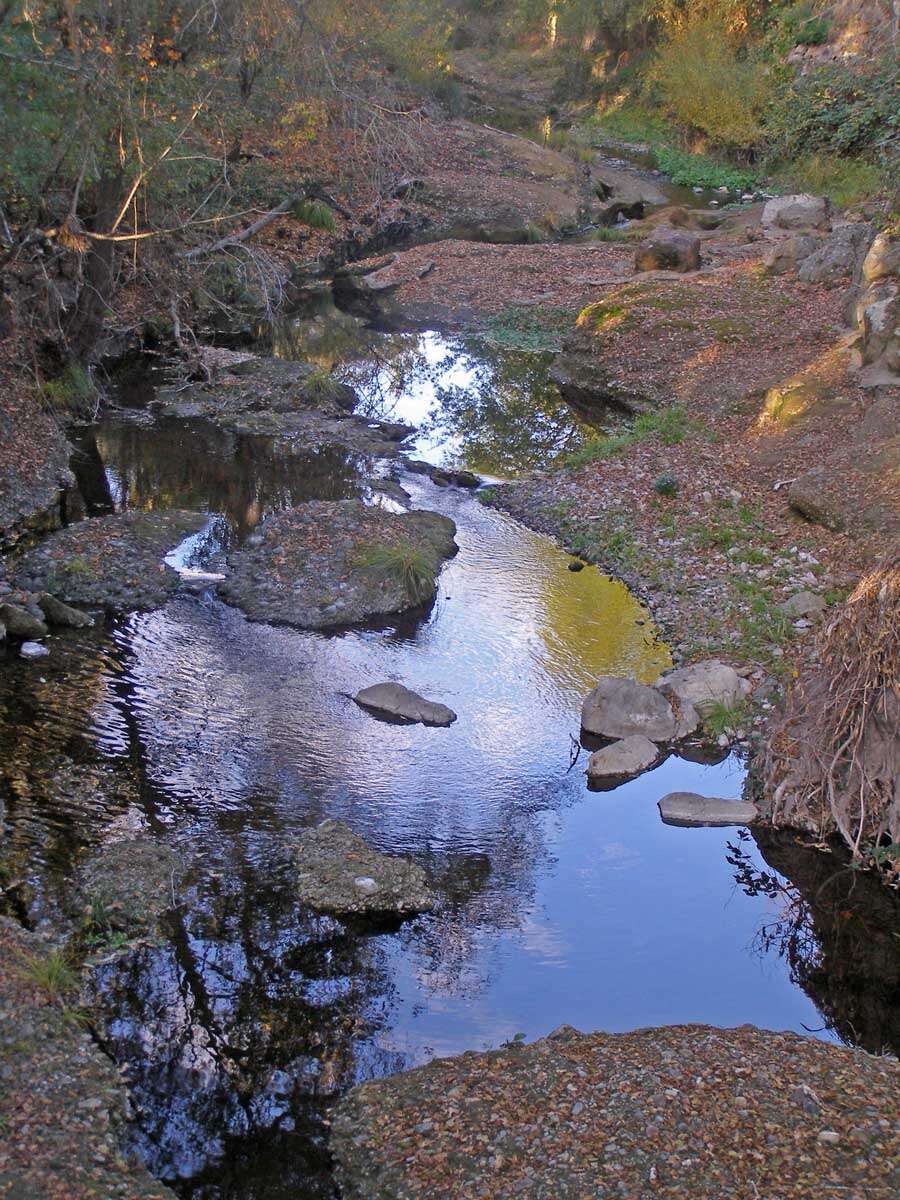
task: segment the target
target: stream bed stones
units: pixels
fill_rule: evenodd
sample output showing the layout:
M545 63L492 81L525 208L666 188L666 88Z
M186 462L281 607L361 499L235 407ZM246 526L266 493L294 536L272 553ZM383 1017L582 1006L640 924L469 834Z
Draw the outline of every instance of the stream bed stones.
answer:
M179 574L161 560L185 538L203 529L209 520L205 514L173 510L154 512L134 511L87 519L51 533L41 544L23 554L14 565L13 581L23 589L48 593L65 603L101 608L111 612L123 612L161 607L178 588Z
M250 620L282 623L304 628L325 628L351 624L420 607L433 598L442 561L456 553L454 521L437 513L419 510L397 515L350 500L309 502L269 518L251 540L229 558L231 573L218 589L225 600L243 610Z
M297 897L317 912L346 917L375 916L409 917L432 909L437 901L423 869L406 858L383 854L375 850L341 821L328 820L306 831L298 838L294 851Z
M790 1034L762 1031L746 1025L732 1030L683 1024L621 1034L583 1033L565 1026L538 1042L435 1060L412 1071L357 1086L334 1109L332 1143L338 1183L344 1200L426 1200L440 1195L465 1200L488 1196L577 1200L589 1196L658 1198L776 1196L781 1200L812 1200L833 1188L836 1194L886 1196L897 1194L900 1145L897 1102L900 1063Z

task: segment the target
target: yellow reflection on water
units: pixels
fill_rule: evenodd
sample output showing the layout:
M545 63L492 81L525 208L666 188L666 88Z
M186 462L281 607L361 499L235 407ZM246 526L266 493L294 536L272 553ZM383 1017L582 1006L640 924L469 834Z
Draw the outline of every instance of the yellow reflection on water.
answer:
M643 683L651 683L673 664L669 650L661 639L648 610L622 583L603 574L593 565L575 573L568 570L569 557L547 539L537 538L532 553L542 560L539 575L543 617L539 632L546 648L545 668L552 677L591 689L599 675L608 674L632 677Z

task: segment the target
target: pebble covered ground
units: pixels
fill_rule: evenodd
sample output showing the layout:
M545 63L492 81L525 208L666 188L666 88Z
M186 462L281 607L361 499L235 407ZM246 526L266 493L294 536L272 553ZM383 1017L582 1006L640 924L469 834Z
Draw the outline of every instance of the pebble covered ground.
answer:
M161 561L164 555L176 547L185 537L202 529L208 521L207 515L173 510L165 512L125 512L90 519L68 526L53 533L10 565L13 582L20 587L34 591L46 591L68 603L120 612L161 607L177 589L179 576Z
M582 1200L618 1197L637 1200L891 1200L900 1189L900 1063L789 1034L767 1032L748 1026L726 1030L690 1025L640 1030L628 1034L581 1033L566 1026L534 1044L437 1060L414 1071L358 1086L335 1108L332 1143L343 1200L414 1200L527 1197L536 1200Z
M0 918L0 1111L0 1199L5 1200L174 1200L172 1191L152 1179L143 1167L122 1157L117 1138L126 1118L124 1093L117 1070L92 1041L79 1015L76 996L52 994L33 978L28 964L45 960L51 948L7 918Z

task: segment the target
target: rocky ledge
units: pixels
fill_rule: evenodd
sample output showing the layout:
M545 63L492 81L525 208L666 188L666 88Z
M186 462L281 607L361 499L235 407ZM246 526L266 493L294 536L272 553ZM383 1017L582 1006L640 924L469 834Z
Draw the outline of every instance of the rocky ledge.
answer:
M0 918L0 1050L0 1196L12 1200L40 1197L49 1200L173 1200L173 1192L153 1180L142 1166L123 1158L118 1139L127 1118L127 1104L118 1071L92 1041L79 1016L79 1009L65 1007L64 998L46 989L47 971L42 969L51 948L10 920Z
M18 587L33 592L45 592L67 603L119 612L156 608L164 604L178 587L178 573L163 562L163 557L189 535L202 529L209 519L203 514L179 511L163 512L127 512L85 520L54 532L11 565L12 580Z
M406 917L431 910L436 902L424 871L408 859L378 853L342 821L328 820L302 834L295 848L298 897L316 911L342 916L389 916Z
M354 623L419 607L433 598L442 561L456 553L455 526L450 519L428 511L416 511L395 515L355 500L310 502L270 517L244 547L230 557L230 577L219 587L222 597L243 610L251 620L283 623L305 628L326 628Z
M836 1195L885 1197L897 1194L900 1147L900 1063L789 1034L768 1032L748 1026L727 1030L690 1025L647 1029L625 1034L582 1034L568 1026L535 1043L434 1061L413 1071L355 1087L334 1112L332 1146L343 1200L422 1200L438 1196L574 1200L592 1196L685 1200L689 1197L775 1197L790 1200Z

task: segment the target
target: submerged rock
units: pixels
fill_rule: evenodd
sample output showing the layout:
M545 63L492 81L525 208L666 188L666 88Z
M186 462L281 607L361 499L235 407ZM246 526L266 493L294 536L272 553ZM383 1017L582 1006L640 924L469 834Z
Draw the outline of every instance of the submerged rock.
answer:
M126 512L81 521L52 533L39 545L25 553L16 563L15 582L25 589L49 593L65 602L121 612L160 607L177 589L179 578L177 572L163 562L163 557L190 534L199 532L209 520L204 514L174 511Z
M48 648L40 643L32 641L24 641L20 647L19 653L22 658L34 660L48 656L50 652Z
M444 704L434 702L426 699L397 682L385 682L368 687L358 692L354 698L355 702L362 707L381 714L410 722L443 727L450 726L457 718L457 714Z
M343 1200L424 1200L479 1197L573 1200L589 1197L748 1197L756 1193L785 1200L823 1194L823 1178L850 1194L889 1195L900 1145L896 1123L900 1068L897 1061L786 1033L685 1024L618 1034L583 1034L567 1026L533 1044L437 1059L416 1069L355 1086L333 1110L331 1147ZM844 1131L837 1145L820 1143L822 1130Z
M355 500L309 502L271 517L260 528L261 541L238 550L230 558L231 574L219 588L224 599L242 609L251 620L285 623L304 628L324 628L343 625L418 608L433 598L442 561L456 553L454 522L440 514L418 510L397 515Z
M659 748L645 736L633 735L613 743L592 754L588 762L587 773L589 784L601 790L613 787L629 778L633 778L654 765L660 758Z
M298 840L294 856L297 872L297 887L300 900L315 910L340 916L379 915L409 916L431 910L437 902L423 869L407 859L383 854L373 849L344 823L336 820L328 820L303 833Z
M759 815L755 805L748 802L704 796L689 792L672 792L663 797L657 804L664 824L680 826L708 826L721 827L747 825L756 820Z
M659 691L630 679L607 676L600 678L583 703L581 721L583 730L598 737L619 739L638 734L657 742L669 742L676 734L676 716L669 701Z

